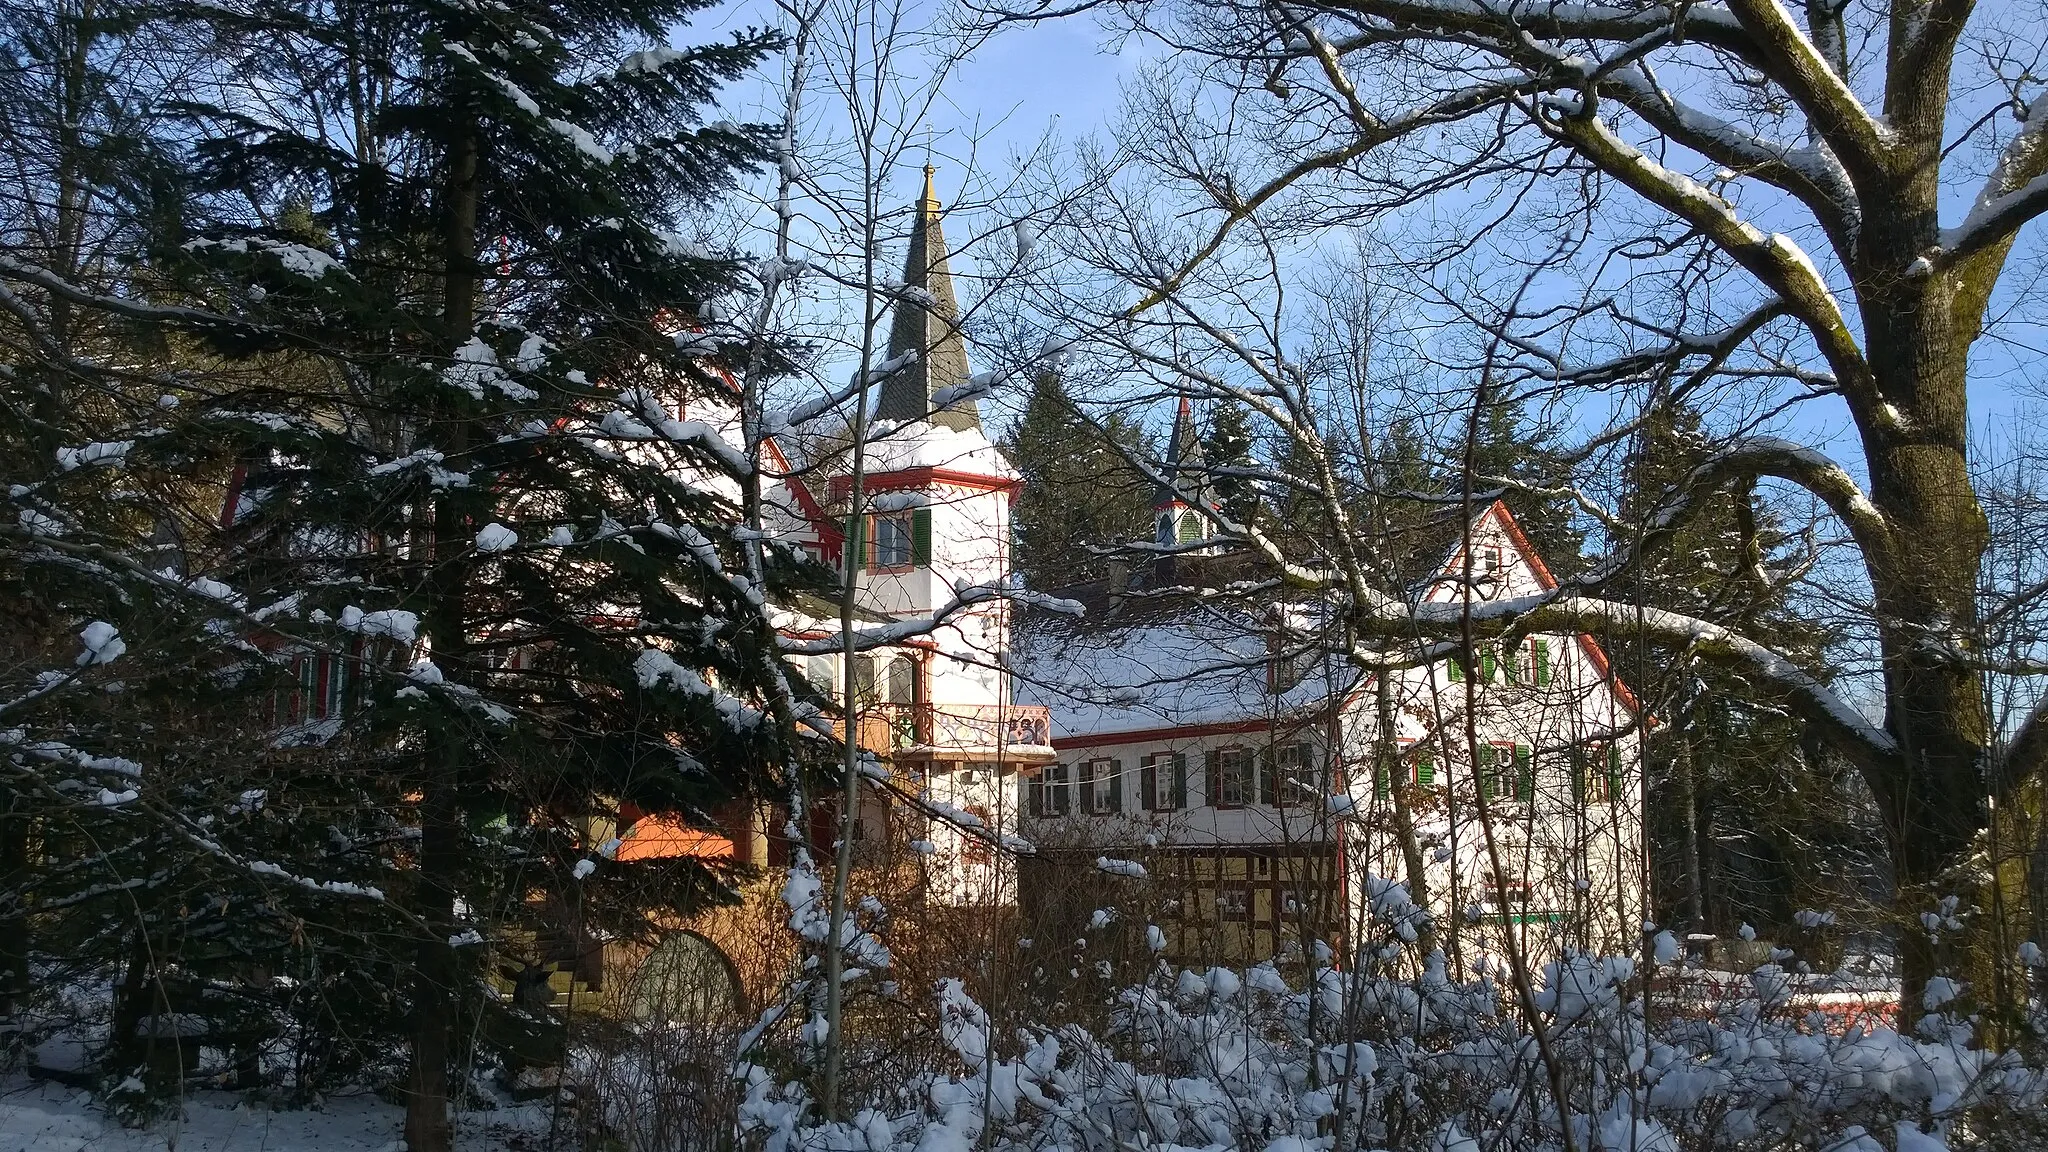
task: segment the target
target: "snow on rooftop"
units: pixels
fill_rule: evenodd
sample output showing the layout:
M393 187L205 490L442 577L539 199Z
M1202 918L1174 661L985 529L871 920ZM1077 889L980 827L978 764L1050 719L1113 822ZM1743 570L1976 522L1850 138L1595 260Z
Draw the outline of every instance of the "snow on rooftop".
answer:
M1015 654L1018 704L1048 706L1057 738L1140 731L1160 728L1279 719L1319 703L1357 683L1357 671L1324 658L1296 661L1278 694L1269 689L1268 633L1250 616L1192 604L1187 609L1123 625L1109 619L1083 621L1038 617L1022 624Z
M867 471L870 475L922 468L946 469L1010 481L1019 475L979 428L958 430L922 421L877 421L872 427L871 441L867 448Z

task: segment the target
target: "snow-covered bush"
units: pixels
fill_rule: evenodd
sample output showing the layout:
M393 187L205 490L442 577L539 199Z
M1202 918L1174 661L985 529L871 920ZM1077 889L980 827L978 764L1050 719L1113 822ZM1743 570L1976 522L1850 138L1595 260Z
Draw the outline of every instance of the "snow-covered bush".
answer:
M1487 1148L1664 1151L1798 1147L1860 1152L1925 1152L1946 1147L2026 1147L2048 1135L2048 1079L2039 1062L1982 1046L1969 1019L1931 1011L1913 1036L1814 1010L1812 993L1829 982L1767 964L1742 981L1698 982L1667 949L1645 958L1570 954L1528 970L1527 997L1507 970L1455 980L1443 955L1390 946L1405 919L1383 920L1380 934L1347 971L1324 961L1290 973L1274 965L1176 971L1161 963L1147 980L1119 991L1107 1027L1049 1019L1004 1037L959 980L942 980L933 993L949 1058L826 1125L814 1118L806 1086L744 1061L734 1071L745 1087L741 1126L767 1152L808 1149L920 1152L975 1148L1029 1150L1242 1149L1260 1152L1392 1148L1471 1152Z

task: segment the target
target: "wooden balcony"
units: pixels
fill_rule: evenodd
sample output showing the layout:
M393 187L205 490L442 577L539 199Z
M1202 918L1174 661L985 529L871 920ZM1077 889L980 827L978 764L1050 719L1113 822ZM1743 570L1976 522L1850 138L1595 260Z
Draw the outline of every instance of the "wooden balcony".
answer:
M858 727L862 748L900 760L948 760L1001 761L1018 764L1040 764L1053 762L1049 711L1045 706L932 704L876 704L864 709Z

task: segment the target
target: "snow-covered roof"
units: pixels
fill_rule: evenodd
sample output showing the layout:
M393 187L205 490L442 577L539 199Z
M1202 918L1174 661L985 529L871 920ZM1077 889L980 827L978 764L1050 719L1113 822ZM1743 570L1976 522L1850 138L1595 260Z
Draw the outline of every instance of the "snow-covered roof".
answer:
M977 426L962 430L920 421L879 421L872 425L872 437L867 449L867 474L872 475L927 468L967 473L1004 481L1016 480L1020 475Z
M1308 661L1281 693L1269 690L1269 628L1248 613L1194 603L1138 622L1033 615L1022 627L1013 657L1018 675L1018 703L1049 707L1056 739L1191 726L1279 720L1299 715L1357 683L1358 671L1320 659Z

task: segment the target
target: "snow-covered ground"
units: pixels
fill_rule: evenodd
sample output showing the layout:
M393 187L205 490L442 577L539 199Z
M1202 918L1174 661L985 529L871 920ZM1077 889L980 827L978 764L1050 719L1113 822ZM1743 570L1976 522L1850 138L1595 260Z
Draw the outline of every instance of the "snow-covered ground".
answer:
M186 1102L182 1115L145 1130L128 1130L106 1115L83 1090L17 1076L0 1080L0 1148L10 1152L402 1152L401 1110L370 1096L331 1100L318 1110L273 1111L249 1104L233 1093L198 1093ZM544 1147L550 1119L545 1104L459 1114L457 1147L465 1152L506 1152Z

